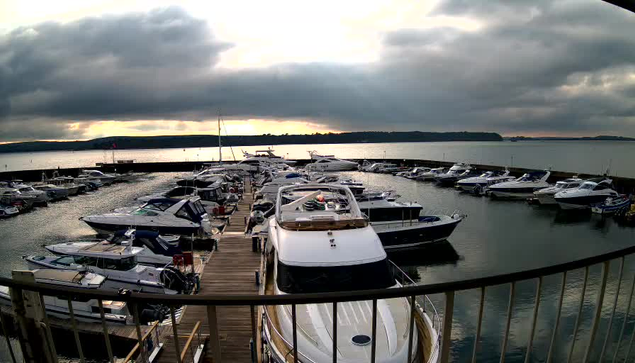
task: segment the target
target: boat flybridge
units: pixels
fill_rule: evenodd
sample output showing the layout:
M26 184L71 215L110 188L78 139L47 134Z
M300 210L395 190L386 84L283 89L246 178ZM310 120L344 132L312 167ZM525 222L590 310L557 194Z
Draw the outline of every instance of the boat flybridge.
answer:
M102 288L107 279L102 275L91 272L79 271L65 271L49 269L37 269L32 271L24 270L18 270L13 272L14 277L17 274L24 276L28 275L28 279L32 279L35 283L48 285L54 287L71 287L89 291L94 291ZM79 321L88 322L101 322L101 316L99 304L97 299L72 299L72 304L74 317ZM126 302L103 300L104 319L107 323L126 324L134 324L132 315L128 309ZM43 299L47 315L64 319L70 319L69 301L67 297L43 295ZM158 310L148 309L140 309L142 324L152 320L162 320L162 314ZM11 298L8 286L0 286L0 303L11 306Z
M534 192L534 196L538 203L542 205L556 205L557 203L554 198L555 194L565 190L577 188L585 181L577 177L573 177L556 182L556 184L552 186L538 190Z
M555 200L561 208L566 210L575 209L589 209L594 205L604 203L608 197L615 198L620 195L613 189L612 180L605 178L597 178L583 182L578 188L570 189L559 192L554 195Z
M351 191L346 186L310 184L280 188L276 203L275 216L269 219L269 233L266 249L266 262L263 273L266 282L264 294L277 294L318 293L399 287L379 238L360 210ZM265 318L263 330L268 352L275 362L285 362L296 333L299 362L321 363L333 361L333 353L340 362L367 362L371 354L372 317L373 313L371 300L348 303L338 303L341 319L337 319L337 351L332 351L333 303L296 305L296 327L292 314L292 305L283 305L262 307ZM376 362L406 362L408 354L410 304L407 298L377 300ZM415 309L424 323L413 330L413 357L420 348L431 353L432 361L436 360L439 348L435 343L438 335L426 313ZM284 203L286 193L305 194L301 198Z
M212 226L208 215L197 196L184 199L160 198L152 199L140 207L116 209L113 213L83 217L81 219L100 234L109 234L132 227L138 230L149 230L169 235L193 236L199 238L206 238L212 236Z
M493 197L517 199L525 199L533 197L535 191L551 186L546 182L550 175L550 171L545 170L543 171L535 171L527 173L512 181L499 183L490 186L488 189L489 194Z

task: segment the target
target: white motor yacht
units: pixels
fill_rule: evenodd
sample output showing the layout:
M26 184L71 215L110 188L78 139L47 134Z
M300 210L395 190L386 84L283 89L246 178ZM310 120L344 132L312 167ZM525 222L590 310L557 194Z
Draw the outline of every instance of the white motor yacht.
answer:
M321 157L312 163L306 165L306 170L313 171L341 171L358 170L358 163L352 161L344 160L333 157Z
M11 181L9 182L0 182L0 188L3 188L3 192L5 192L9 189L14 189L18 191L20 196L24 197L29 199L33 204L46 205L50 199L48 195L45 191L38 190L29 185L27 185L17 181Z
M422 167L416 167L411 170L402 172L401 173L397 173L396 176L401 176L412 180L416 179L421 175L430 171L431 169L432 168Z
M15 206L2 204L0 202L0 218L5 218L10 217L19 213L19 210Z
M527 173L512 181L498 183L488 187L488 192L491 197L517 199L525 199L533 197L536 190L539 190L550 186L547 181L550 175L550 171L546 170L544 171L536 171Z
M65 271L49 269L37 269L32 271L13 271L22 275L31 275L37 284L47 285L51 287L71 287L88 291L94 291L102 288L107 279L102 275L91 272L79 271ZM74 317L79 321L94 323L102 322L98 299L71 299ZM109 323L134 325L134 320L127 306L127 302L103 300L104 320ZM48 316L64 319L70 319L70 311L68 305L69 299L62 297L43 295L43 299L46 311ZM160 311L149 309L143 309L140 313L144 324L151 320L161 320L163 315ZM5 286L0 286L0 303L11 306L11 299L9 288Z
M555 194L564 190L577 188L585 181L579 178L575 177L556 182L556 184L552 186L538 190L534 192L534 196L538 203L542 205L556 205L557 203L554 198Z
M45 246L46 249L56 255L76 255L84 251L90 251L96 248L104 248L125 245L142 248L140 252L135 255L138 262L142 264L158 266L165 266L173 263L173 256L184 253L181 248L172 244L156 232L128 230L129 231L118 231L111 237L100 242L68 242Z
M435 168L428 170L430 171L424 172L419 174L416 179L420 181L427 181L434 180L434 178L446 172L448 168L444 168L443 167L439 168Z
M318 293L399 287L379 238L361 212L350 190L344 186L324 185L286 186L280 189L276 206L275 216L269 219L269 235L266 248L266 263L262 275L266 282L264 293L280 295L302 293ZM367 362L371 353L372 319L373 313L372 300L338 304L337 335L337 352L332 351L333 303L296 305L296 325L294 330L291 306L263 306L266 351L274 362L286 362L295 330L297 337L298 362L322 363L331 362L335 353L339 362ZM376 331L376 362L407 362L410 334L410 302L405 298L377 300ZM415 309L422 322L413 331L413 358L421 347L430 354L425 361L435 362L438 355L438 334L426 313ZM281 196L286 193L304 193L303 197L285 204Z
M192 236L200 238L206 238L212 235L212 226L208 214L197 196L184 199L160 198L150 200L140 207L123 208L111 213L82 217L81 219L100 234L111 234L120 230L126 230L130 227L140 230L148 230L170 235Z
M50 201L56 201L60 200L67 199L69 195L69 190L64 187L58 186L51 184L39 183L33 185L33 188L42 191L46 192L48 197Z
M506 170L502 172L492 171L488 171L478 176L473 177L460 180L457 182L457 186L462 190L471 192L477 189L482 189L488 186L501 182L510 181L516 179L516 178L509 176L509 172L510 171Z
M589 209L594 205L604 203L608 197L615 198L620 195L613 188L611 179L596 179L583 182L578 188L570 189L559 192L554 195L555 200L561 208L566 210L575 209Z
M315 150L311 151L308 151L308 152L310 156L311 160L318 160L322 158L334 157L334 155L333 154L327 155L320 154Z
M84 179L90 181L95 181L95 180L100 182L104 185L110 185L116 180L116 176L111 174L106 174L98 170L83 170L77 178Z
M265 150L256 150L254 154L243 151L243 155L245 159L244 161L260 161L272 163L281 163L289 165L295 164L296 162L291 160L287 160L281 157L274 154L274 149L269 148Z
M439 174L434 177L434 181L439 184L444 185L454 185L459 178L467 178L472 169L470 165L463 163L455 163L447 172Z
M48 269L78 271L90 271L108 277L104 287L117 290L123 288L133 291L164 294L173 294L190 291L192 286L187 278L176 269L171 267L159 268L140 264L137 256L143 251L143 247L133 247L127 244L97 243L80 249L68 249L68 254L61 256L52 256L32 255L24 257L30 269Z

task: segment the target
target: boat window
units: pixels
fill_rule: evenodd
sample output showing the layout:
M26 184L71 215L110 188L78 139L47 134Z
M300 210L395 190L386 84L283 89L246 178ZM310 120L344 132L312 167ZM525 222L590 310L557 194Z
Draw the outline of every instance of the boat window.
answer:
M138 209L131 214L133 215L141 215L154 216L158 216L158 213L154 212L150 210L144 209Z
M111 259L105 258L101 259L102 268L107 269L113 270L126 271L130 270L136 266L136 262L134 257L126 257L128 258L116 259Z
M596 185L593 189L594 190L602 190L609 189L606 185L600 184Z
M170 197L177 196L183 196L191 194L193 189L191 188L183 187L179 187L181 188L176 188L166 193L166 196Z
M175 216L180 218L187 219L187 220L194 221L194 214L191 210L188 204L184 204L175 214Z
M174 203L173 203L165 201L162 202L158 201L156 202L148 203L144 206L141 208L148 210L155 210L164 211L170 208Z
M200 215L205 214L206 212L200 201L196 200L198 201L196 201L192 203L194 206L195 210L199 216Z
M590 183L585 183L580 186L580 189L593 189L594 185Z
M580 183L571 183L566 186L566 189L570 189L577 188L580 186Z
M74 262L77 264L88 266L97 266L97 258L93 257L83 256L74 256Z
M387 258L381 261L359 265L343 266L313 267L287 265L281 262L277 263L277 285L284 293L314 293L338 291L344 291L387 288L395 285L395 280Z
M74 258L73 256L64 256L52 261L53 264L65 266L69 266L74 263L75 263Z

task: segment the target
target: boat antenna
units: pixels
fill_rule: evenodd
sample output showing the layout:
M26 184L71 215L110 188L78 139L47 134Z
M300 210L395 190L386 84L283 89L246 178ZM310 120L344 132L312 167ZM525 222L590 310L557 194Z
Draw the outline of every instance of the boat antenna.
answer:
M219 164L222 164L222 152L221 133L221 111L219 108L218 119L218 138L219 158Z
M226 137L227 136L229 136L227 130L227 128L224 122L224 119L221 119L221 121L225 130ZM237 161L233 150L233 148L230 144L230 151L231 151L234 162Z

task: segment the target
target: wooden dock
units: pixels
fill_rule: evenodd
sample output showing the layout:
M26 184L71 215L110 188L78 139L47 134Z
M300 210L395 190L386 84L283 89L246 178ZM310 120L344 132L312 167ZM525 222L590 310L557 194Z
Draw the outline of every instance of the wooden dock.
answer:
M246 220L249 216L253 196L251 192L250 183L245 183L245 192L230 220L230 225L226 227L224 232L218 244L218 249L207 262L201 275L201 290L198 295L249 294L258 294L255 275L260 265L260 254L252 251L251 238L244 234ZM221 357L223 362L251 362L250 341L252 337L252 331L249 307L217 307L217 316L219 329ZM179 349L181 353L187 337L191 334L198 321L201 325L201 334L204 338L209 336L209 328L207 316L207 306L187 306L178 323ZM171 329L165 329L163 335L164 348L157 362L177 362L177 354ZM209 346L203 361L212 363L212 354ZM191 353L187 352L185 362L191 362Z

